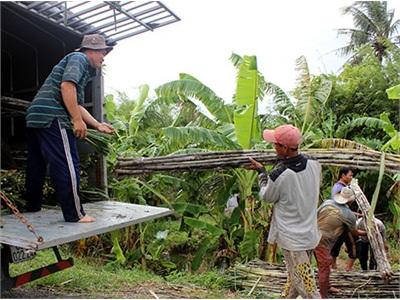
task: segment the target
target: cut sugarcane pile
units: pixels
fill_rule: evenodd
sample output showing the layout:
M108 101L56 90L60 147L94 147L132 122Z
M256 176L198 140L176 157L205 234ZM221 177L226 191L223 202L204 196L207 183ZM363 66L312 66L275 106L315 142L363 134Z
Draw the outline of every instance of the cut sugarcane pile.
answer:
M378 271L359 272L355 271L347 272L334 270L330 276L332 286L341 289L340 293L330 295L335 298L400 298L400 272L396 272L389 283L385 283ZM238 264L230 268L228 275L230 287L234 289L243 289L247 292L253 289L252 294L267 294L276 293L280 294L286 281L287 274L285 266L272 265L262 261L255 260L250 262L246 265ZM315 269L316 279L319 273Z
M118 175L137 175L149 173L173 171L191 171L214 170L245 167L249 167L249 156L266 165L271 165L275 163L277 158L274 150L266 150L262 151L250 150L244 150L242 151L232 151L202 152L194 154L182 155L174 155L155 157L129 158L119 158L116 170ZM349 166L363 170L379 170L381 153L377 151L367 150L343 149L308 149L301 152L317 159L322 165L329 166ZM400 172L400 155L386 154L385 168L385 172L390 173L395 173Z

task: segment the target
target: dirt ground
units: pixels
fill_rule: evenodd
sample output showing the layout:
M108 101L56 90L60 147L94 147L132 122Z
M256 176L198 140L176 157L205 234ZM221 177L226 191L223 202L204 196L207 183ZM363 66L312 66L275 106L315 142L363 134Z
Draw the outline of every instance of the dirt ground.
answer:
M207 289L191 286L185 286L173 284L165 284L148 282L140 285L126 286L125 288L117 290L106 290L102 291L98 290L91 291L89 295L86 291L65 289L58 287L57 288L41 287L29 288L31 287L21 287L2 293L0 298L7 299L28 299L37 298L41 299L58 298L72 298L76 299L85 298L122 298L147 299L168 298L172 299L185 298L190 298L194 299L199 298L236 298L235 293L227 292L219 295L211 294Z

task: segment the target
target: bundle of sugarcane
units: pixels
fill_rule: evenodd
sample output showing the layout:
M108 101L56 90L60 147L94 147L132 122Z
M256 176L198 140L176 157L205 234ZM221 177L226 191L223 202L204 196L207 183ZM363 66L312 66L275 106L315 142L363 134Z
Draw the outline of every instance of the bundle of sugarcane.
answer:
M96 130L90 129L87 130L87 135L85 140L95 148L95 151L103 155L107 155L109 152L109 148L111 136L110 134L103 133Z
M368 200L360 187L359 187L357 179L352 179L351 186L354 191L356 195L356 201L360 210L361 210L363 217L363 221L365 225L365 228L370 246L374 254L375 259L377 263L377 268L380 272L383 279L388 280L391 278L392 274L391 266L388 259L385 249L383 238L379 230L376 222L373 216L368 215L371 209L370 203Z
M332 297L343 298L396 298L400 297L400 292L399 288L400 280L400 272L395 273L390 283L385 283L378 272L374 271L362 272L353 271L349 272L339 271L332 271L330 279L332 286L341 290L340 293L331 295ZM263 294L277 293L281 292L286 281L287 275L285 266L274 265L258 260L250 261L247 265L238 264L230 268L228 274L228 280L231 288L236 289L243 289L248 290L252 293L256 294L265 293ZM319 272L315 269L316 279Z
M248 167L250 163L249 157L252 157L258 161L266 165L270 165L276 162L276 154L274 150L240 150L238 151L229 151L203 152L192 154L185 154L156 157L130 158L119 158L116 172L120 175L138 175L148 173L167 171L197 171L215 169L223 169L244 167ZM322 165L333 166L349 166L363 170L379 170L381 152L370 150L341 149L312 149L301 151L304 153L317 159ZM389 173L395 173L400 172L400 155L386 154L385 171Z
M15 110L25 112L26 110L29 106L30 102L25 100L9 97L3 96L1 98L1 104L3 108L6 108Z

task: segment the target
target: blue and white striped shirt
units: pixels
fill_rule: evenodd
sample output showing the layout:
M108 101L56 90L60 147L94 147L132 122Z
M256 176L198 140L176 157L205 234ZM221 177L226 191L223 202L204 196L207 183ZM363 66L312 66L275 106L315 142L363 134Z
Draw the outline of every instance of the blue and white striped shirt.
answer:
M64 81L69 81L76 84L77 98L78 104L83 104L84 100L84 90L89 80L95 73L95 69L91 67L88 59L84 53L78 52L72 52L64 57L52 70L42 86L39 90L27 111L26 119L27 127L36 128L48 128L56 117L60 122L62 127L71 127L70 117L62 98L61 91L61 83Z

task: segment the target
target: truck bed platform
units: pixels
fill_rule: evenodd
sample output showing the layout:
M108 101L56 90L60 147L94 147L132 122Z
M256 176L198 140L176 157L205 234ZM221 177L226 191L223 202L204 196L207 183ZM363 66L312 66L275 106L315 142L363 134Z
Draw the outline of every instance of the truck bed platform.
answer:
M1 216L0 243L30 249L41 250L107 232L169 215L174 212L170 209L151 206L139 205L113 201L101 201L97 202L89 203L83 205L86 213L91 216L95 217L96 221L92 223L71 223L65 222L60 209L43 209L39 212L31 213L24 213L24 215L32 225L37 233L44 238L43 243L37 243L35 236L13 215Z

